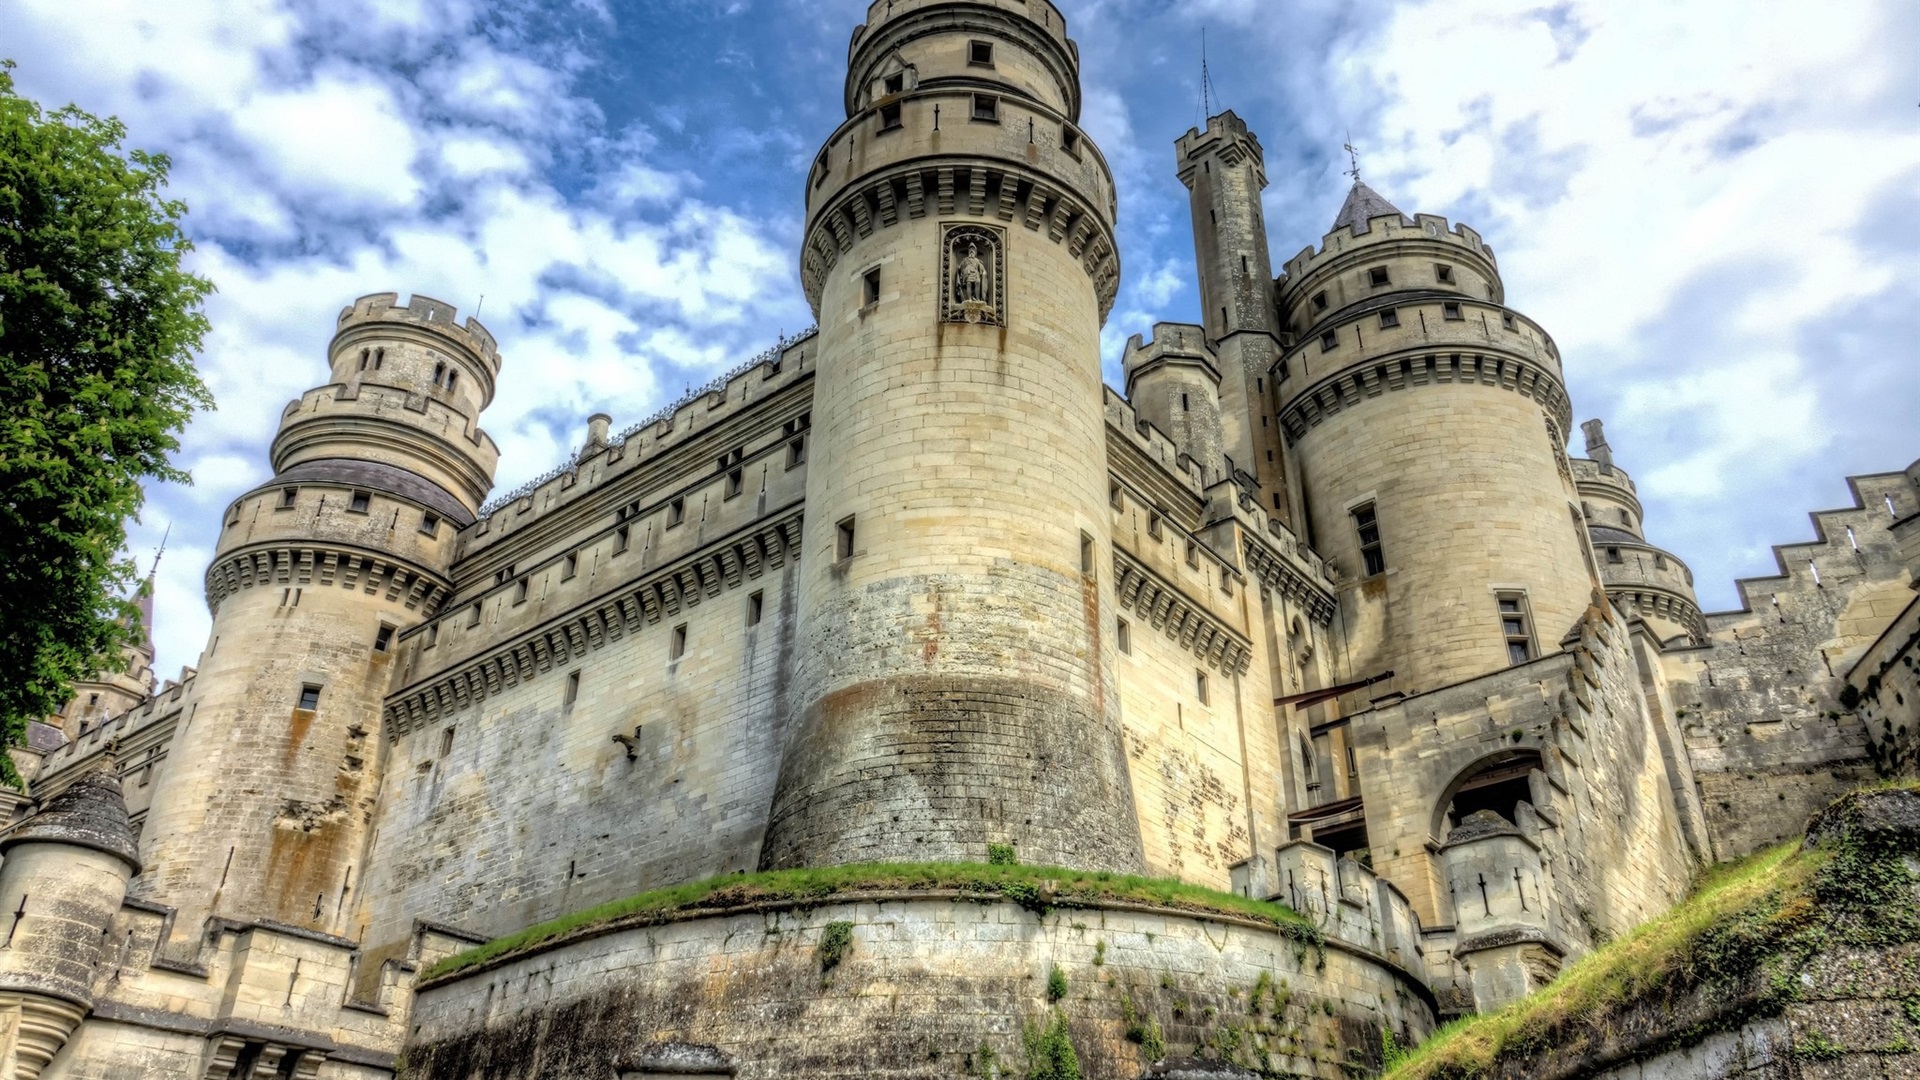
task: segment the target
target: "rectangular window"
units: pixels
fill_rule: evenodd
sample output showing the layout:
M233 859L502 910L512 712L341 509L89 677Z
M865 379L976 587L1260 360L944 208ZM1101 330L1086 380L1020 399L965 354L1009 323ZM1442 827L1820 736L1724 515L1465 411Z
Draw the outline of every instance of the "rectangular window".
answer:
M1198 553L1198 546L1196 542L1192 540L1187 540L1185 547L1185 556L1186 564L1191 568L1197 568L1199 564Z
M1324 333L1321 338L1321 346L1323 353L1333 351L1338 345L1338 341L1337 332L1331 330Z
M878 304L881 293L881 270L876 267L866 271L863 277L863 305L870 306Z
M483 609L481 603L476 602L471 607L469 613L469 618L467 624L469 628L476 627L481 623Z
M1442 304L1444 320L1455 321L1463 319L1462 309L1460 304L1456 302L1446 302Z
M1373 267L1369 271L1369 281L1371 286L1376 288L1388 286L1391 282L1388 267Z
M1080 557L1081 573L1090 574L1094 573L1095 551L1094 539L1083 531L1080 535Z
M350 497L349 511L355 513L367 513L370 508L370 493L365 491L353 491Z
M514 604L520 604L528 601L530 590L530 579L523 577L516 582L514 593Z
M1607 550L1607 561L1611 564L1619 564L1623 563L1623 557L1620 549L1616 547L1609 547Z
M577 576L579 558L577 553L570 553L563 559L563 580L570 580Z
M1163 537L1163 526L1161 514L1156 510L1149 513L1149 533L1151 538L1158 540Z
M762 621L764 606L763 592L757 591L749 595L747 607L747 626L751 627L756 626Z
M630 526L622 525L616 530L614 554L625 553L630 547Z
M278 509L293 509L297 501L298 487L287 487L282 489Z
M1385 572L1386 566L1374 504L1368 503L1357 508L1352 511L1366 576L1371 577Z
M815 181L813 185L817 188L823 184L830 174L831 169L830 164L829 151L823 151L816 163Z
M443 759L448 756L453 748L456 730L453 726L443 729L440 751L440 755Z
M792 469L805 462L805 453L806 441L804 436L791 440L787 446L787 453L786 468Z
M430 649L436 647L439 630L439 622L430 623L426 632L423 648Z
M1396 310L1391 309L1380 312L1379 321L1381 328L1393 328L1399 326L1399 319Z
M1324 291L1318 293L1312 298L1312 302L1316 311L1325 311L1329 305L1328 294Z
M881 106L879 113L881 131L890 131L902 129L902 106L896 103Z
M1515 331L1517 328L1517 321L1515 315L1511 313L1503 313L1502 318L1504 330Z
M1061 136L1063 149L1069 154L1077 158L1080 154L1080 135L1071 128L1063 127Z
M993 45L989 42L975 40L969 43L968 63L976 65L993 66Z
M886 77L884 83L885 93L890 95L904 92L905 86L905 73L901 72Z
M677 660L683 657L686 650L688 634L688 624L680 624L673 629L670 644L669 660Z
M852 557L855 551L855 517L849 516L837 524L836 531L836 561L843 561Z
M1454 282L1452 266L1443 264L1435 264L1435 273L1437 282L1441 284L1453 284Z
M420 532L430 536L436 536L441 519L438 515L427 511L422 517Z
M1511 665L1523 664L1534 658L1535 651L1529 610L1525 595L1521 593L1499 593L1497 599L1503 636Z
M1204 671L1196 671L1196 692L1198 701L1204 705L1209 703L1209 682L1208 677Z
M1130 655L1131 651L1130 624L1124 619L1118 619L1116 625L1116 645L1120 653Z
M684 497L673 499L669 506L667 523L668 527L678 526L684 522L686 509Z
M577 702L581 678L581 672L575 671L568 674L564 692L563 707L570 708Z
M302 686L299 696L297 708L304 711L315 711L317 707L322 687L315 685L307 684Z
M999 119L998 108L998 99L990 95L975 95L973 99L972 120L997 123Z
M743 470L736 469L727 474L725 493L725 498L730 499L739 495L743 492L744 476Z
M378 629L373 647L376 652L388 652L392 644L395 628L389 625L381 625Z

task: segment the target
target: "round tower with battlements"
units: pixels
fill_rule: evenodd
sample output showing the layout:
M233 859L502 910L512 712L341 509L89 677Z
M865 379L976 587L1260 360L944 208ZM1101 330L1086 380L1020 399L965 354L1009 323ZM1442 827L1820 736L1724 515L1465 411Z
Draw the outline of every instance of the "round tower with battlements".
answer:
M1494 254L1473 230L1430 215L1407 216L1358 180L1320 250L1307 249L1286 264L1278 307L1294 342L1275 367L1280 421L1312 541L1339 571L1347 646L1344 677L1355 681L1394 672L1391 688L1408 694L1440 689L1555 651L1589 606L1597 580L1564 446L1572 419L1557 349L1545 330L1507 305Z
M791 734L762 855L768 868L873 860L985 860L990 844L1012 844L1023 862L1121 870L1140 865L1139 831L1122 751L1113 674L1111 554L1098 336L1118 284L1113 179L1099 151L1079 128L1078 51L1058 10L1046 0L877 0L850 42L845 122L828 140L806 182L807 218L801 277L820 322Z
M1631 476L1615 464L1600 419L1582 422L1587 457L1571 461L1582 512L1606 592L1624 612L1641 617L1663 642L1705 643L1706 625L1695 594L1692 574L1684 560L1648 542L1644 529L1644 512Z
M1222 377L1219 360L1203 327L1185 324L1157 323L1150 343L1135 335L1129 340L1123 356L1126 393L1139 418L1163 431L1181 453L1200 465L1209 484L1227 479L1222 416Z
M214 625L199 667L197 698L181 721L165 779L148 814L145 873L134 885L137 896L177 907L176 938L197 939L209 915L244 921L268 920L337 933L349 911L374 797L382 712L398 635L432 615L450 593L456 530L472 522L490 487L498 450L477 423L492 396L500 362L493 338L476 320L458 321L453 307L419 295L402 307L393 293L364 297L341 312L329 354L332 381L288 404L271 451L275 477L229 505L206 585Z

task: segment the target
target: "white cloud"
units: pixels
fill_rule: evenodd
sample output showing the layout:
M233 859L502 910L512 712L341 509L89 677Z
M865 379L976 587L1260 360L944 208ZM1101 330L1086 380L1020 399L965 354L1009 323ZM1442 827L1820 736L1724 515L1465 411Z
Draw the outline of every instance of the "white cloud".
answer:
M305 201L389 211L414 204L423 189L412 168L421 143L397 94L366 72L341 70L324 72L298 88L253 93L232 116L232 123L265 169L264 185Z

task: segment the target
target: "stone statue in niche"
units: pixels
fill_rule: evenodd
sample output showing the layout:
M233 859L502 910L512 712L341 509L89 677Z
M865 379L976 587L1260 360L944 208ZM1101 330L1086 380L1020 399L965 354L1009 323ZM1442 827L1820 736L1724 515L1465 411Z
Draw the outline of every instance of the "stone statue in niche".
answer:
M945 227L943 236L941 317L943 321L991 325L1005 325L1004 281L1005 277L1004 234L990 227L969 224Z

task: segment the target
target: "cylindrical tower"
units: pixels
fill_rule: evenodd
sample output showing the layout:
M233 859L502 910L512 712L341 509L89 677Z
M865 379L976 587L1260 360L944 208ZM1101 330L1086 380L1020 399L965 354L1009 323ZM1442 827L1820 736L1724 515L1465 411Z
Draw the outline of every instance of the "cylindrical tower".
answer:
M1129 339L1123 358L1127 397L1139 418L1159 428L1183 454L1200 464L1208 484L1225 480L1220 363L1203 328L1184 324L1156 323L1152 342L1144 342L1138 334Z
M207 916L272 920L338 933L350 901L373 800L382 714L398 634L430 617L450 592L456 529L471 523L490 485L498 450L476 422L491 398L500 362L492 336L475 320L458 324L453 307L421 296L400 308L393 293L364 297L341 313L330 353L333 381L288 404L272 450L275 478L231 504L206 584L214 625L198 670L196 701L183 721L144 831L147 871L135 884L136 895L178 908L175 936L197 938Z
M984 860L990 843L1013 844L1023 862L1131 870L1141 863L1138 827L1121 747L1112 669L1110 556L1098 335L1118 283L1112 178L1098 151L1078 129L1078 57L1059 12L1045 0L877 0L851 42L846 123L829 139L809 180L803 282L821 325L801 574L799 644L791 700L795 715L761 860L768 867L901 859Z
M1564 446L1571 419L1556 347L1541 327L1507 307L1492 252L1471 229L1426 214L1410 219L1358 181L1320 251L1305 250L1288 264L1280 306L1296 342L1276 367L1281 417L1315 545L1340 571L1348 679L1395 673L1393 688L1408 694L1433 690L1556 650L1588 606L1596 583Z
M1706 641L1706 624L1694 592L1692 573L1683 560L1645 540L1643 511L1632 477L1614 464L1601 419L1581 423L1588 457L1571 461L1582 511L1606 593L1626 612L1640 616L1663 642L1676 640L1696 644Z
M50 799L43 811L0 840L0 917L6 921L0 945L0 1063L8 1077L37 1078L92 1007L94 979L110 927L124 900L128 881L140 867L120 785L109 766L88 771Z

